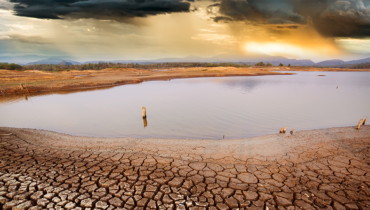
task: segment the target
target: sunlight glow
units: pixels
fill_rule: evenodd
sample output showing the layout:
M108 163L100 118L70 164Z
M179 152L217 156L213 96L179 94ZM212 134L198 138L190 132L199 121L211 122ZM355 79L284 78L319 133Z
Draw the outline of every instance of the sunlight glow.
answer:
M287 55L298 56L302 57L308 54L309 53L305 50L299 47L293 45L282 43L266 43L248 42L245 46L246 51L253 53L261 53L271 55Z

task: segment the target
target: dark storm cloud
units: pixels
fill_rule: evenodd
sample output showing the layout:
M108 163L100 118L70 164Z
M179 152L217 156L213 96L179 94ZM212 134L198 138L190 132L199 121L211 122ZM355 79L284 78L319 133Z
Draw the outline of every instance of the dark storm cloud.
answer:
M312 24L323 34L329 36L344 36L342 37L350 36L365 37L370 36L370 5L369 1L355 0L350 1L338 1L331 4L317 16L309 16L312 20Z
M232 19L228 17L222 16L218 16L211 18L216 22L222 21L227 22L232 21Z
M297 25L289 25L285 26L283 25L279 25L275 27L278 29L298 29L299 26Z
M333 37L366 37L370 36L370 0L281 0L221 0L220 4L213 4L208 8L218 7L219 11L215 16L227 17L235 21L246 21L264 24L289 24L304 25L309 24L316 28L318 32L326 36ZM218 19L212 18L216 21Z
M15 3L14 10L16 15L36 18L47 19L81 18L88 18L120 21L130 17L144 17L152 15L179 12L189 12L190 4L189 2L183 2L179 0L9 0L10 2Z
M305 18L299 14L295 12L293 7L288 0L278 0L280 1L266 0L222 0L219 7L219 12L224 15L229 17L235 20L245 20L263 23L271 22L280 24L283 23L296 23L301 24L306 22Z

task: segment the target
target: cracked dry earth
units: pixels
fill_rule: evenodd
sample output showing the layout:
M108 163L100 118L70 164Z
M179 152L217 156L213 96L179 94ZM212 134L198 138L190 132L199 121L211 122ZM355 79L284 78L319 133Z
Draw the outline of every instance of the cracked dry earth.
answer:
M294 135L286 134L279 134L239 140L202 140L108 139L75 137L51 132L28 129L0 128L0 209L8 210L35 209L185 209L265 209L273 210L314 209L370 209L370 126L363 126L359 132L352 127L298 132Z

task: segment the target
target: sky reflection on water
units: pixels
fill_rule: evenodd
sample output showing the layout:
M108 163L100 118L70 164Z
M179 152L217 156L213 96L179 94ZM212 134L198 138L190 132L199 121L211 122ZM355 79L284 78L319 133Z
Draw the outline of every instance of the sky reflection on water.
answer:
M28 95L28 99L0 100L0 126L45 129L74 135L106 137L125 137L192 138L212 138L221 139L223 135L227 138L249 137L279 132L280 127L286 126L289 131L294 127L296 131L303 130L356 125L361 117L370 116L370 72L295 72L295 75L209 78L179 79L168 81L153 81L140 84L120 86L108 89L59 95L57 94L37 96ZM141 115L141 108L143 104L147 109L146 127Z

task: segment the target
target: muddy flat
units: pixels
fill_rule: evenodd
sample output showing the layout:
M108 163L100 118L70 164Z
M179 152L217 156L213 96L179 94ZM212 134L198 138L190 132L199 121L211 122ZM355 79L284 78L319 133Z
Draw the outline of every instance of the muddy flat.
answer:
M0 204L2 209L126 209L282 209L370 209L370 126L362 126L359 131L353 127L336 128L297 132L293 134L276 134L244 139L218 140L197 140L113 138L78 137L47 131L28 129L0 128Z

